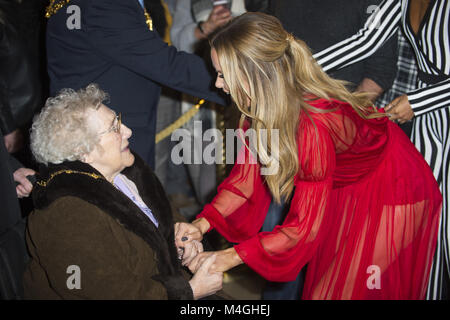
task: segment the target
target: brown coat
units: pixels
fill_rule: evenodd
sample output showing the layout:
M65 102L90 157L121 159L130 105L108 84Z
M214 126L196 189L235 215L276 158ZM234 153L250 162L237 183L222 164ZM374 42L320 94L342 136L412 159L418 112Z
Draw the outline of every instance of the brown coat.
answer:
M156 177L137 155L135 164L121 172L135 183L143 200L152 211L159 223L158 229L135 204L105 179L95 179L89 175L77 173L69 174L65 171L53 177L45 187L37 185L33 193L35 210L29 217L27 231L27 242L32 258L24 276L24 284L25 298L32 299L193 299L192 291L177 257L174 241L173 220L169 203L163 189ZM50 174L68 169L89 173L100 174L89 165L76 161L48 167L41 175L42 181L49 180ZM79 274L81 289L69 286L78 283L73 279ZM79 273L68 267L79 266Z

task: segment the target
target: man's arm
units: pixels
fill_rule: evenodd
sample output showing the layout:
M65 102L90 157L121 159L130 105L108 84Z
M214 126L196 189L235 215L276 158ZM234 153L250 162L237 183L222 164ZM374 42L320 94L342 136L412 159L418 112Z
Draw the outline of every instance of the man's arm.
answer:
M175 47L169 46L159 37L155 31L150 31L146 24L143 10L136 1L96 0L90 2L86 18L86 27L90 42L94 49L106 59L153 81L194 96L204 97L205 99L225 105L224 101L218 93L211 90L213 83L213 79L203 59L195 55L177 51Z
M314 57L326 72L339 69L365 59L369 57L373 54L391 37L396 34L399 27L399 23L401 19L401 0L386 0L380 4L379 9L374 12L367 20L363 28L358 31L355 35L337 43L315 54Z
M373 102L386 90L390 88L394 82L397 71L398 49L398 37L396 33L390 38L371 56L363 62L364 74L364 78L358 86L357 91L369 92L371 94L371 98Z
M364 78L360 83L356 89L355 91L360 92L364 92L368 93L372 102L375 102L378 97L383 93L384 89L377 84L376 82L369 78Z
M6 92L6 87L0 78L0 130L3 135L5 135L9 134L15 130L16 128L10 106L9 105L8 100L5 98L7 97Z
M370 57L364 61L363 65L364 71L364 79L361 81L356 90L370 93L372 102L375 102L376 100L382 93L390 88L394 82L397 71L398 49L398 39L397 35L394 35Z

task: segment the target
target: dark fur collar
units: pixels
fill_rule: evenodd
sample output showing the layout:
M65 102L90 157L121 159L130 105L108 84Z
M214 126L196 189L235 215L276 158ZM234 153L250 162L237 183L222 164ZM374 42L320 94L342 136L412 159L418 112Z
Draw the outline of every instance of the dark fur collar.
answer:
M162 187L156 176L139 156L135 155L135 163L121 172L135 183L143 200L152 211L159 223L158 229L148 218L128 197L118 190L104 178L96 179L88 175L75 173L71 174L65 173L54 176L46 186L36 185L32 193L35 209L44 209L57 199L66 196L72 196L80 198L96 206L115 219L128 230L133 232L147 242L156 253L160 272L160 281L164 282L167 276L181 275L181 268L174 243L174 224L170 204ZM73 161L55 165L44 166L40 168L40 176L38 180L47 181L52 174L61 170L73 170L102 176L99 172L89 165L79 161Z

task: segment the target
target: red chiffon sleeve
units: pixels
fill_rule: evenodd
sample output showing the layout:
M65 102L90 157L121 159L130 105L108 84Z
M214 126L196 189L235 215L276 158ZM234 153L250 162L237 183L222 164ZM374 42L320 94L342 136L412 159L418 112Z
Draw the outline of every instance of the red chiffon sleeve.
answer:
M214 228L229 241L235 243L239 243L249 239L256 234L261 228L271 200L271 196L260 174L260 166L245 146L243 146L240 151L235 165L227 178L218 186L218 193L211 203L206 205L197 218L203 217L207 219L213 229Z
M295 181L295 188L289 212L283 224L274 228L273 232L264 232L258 233L267 212L271 197L263 184L258 165L238 167L226 181L226 190L222 186L212 204L207 207L202 214L216 229L230 241L239 242L234 248L245 263L265 278L271 281L289 281L294 280L301 269L311 258L329 229L330 220L325 218L327 211L327 204L332 186L332 176L335 166L335 147L332 139L327 129L317 121L313 122L305 116L299 125L299 159L300 169ZM246 201L247 206L239 205L236 209L234 201L239 198ZM247 180L249 177L252 183L249 185ZM250 185L254 189L244 189ZM251 194L250 198L245 194ZM232 217L238 212L238 216Z

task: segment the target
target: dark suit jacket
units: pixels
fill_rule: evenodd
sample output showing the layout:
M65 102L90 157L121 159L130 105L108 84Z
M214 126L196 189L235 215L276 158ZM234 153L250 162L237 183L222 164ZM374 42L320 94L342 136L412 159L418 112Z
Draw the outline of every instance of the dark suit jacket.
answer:
M12 167L15 165L11 162L11 158L6 149L4 143L4 138L0 131L0 190L1 188L0 197L0 201L2 208L0 211L0 235L10 228L17 224L21 219L21 212L15 188L16 188L13 178L13 173L17 168Z
M32 41L36 40L32 31L28 32L31 36L28 38L23 32L20 24L22 16L29 17L29 14L25 11L30 4L33 5L29 0L19 4L15 1L0 0L0 115L0 131L5 135L25 126L30 122L34 114L42 105L42 96L40 76L38 63L32 51L37 49Z
M27 249L25 243L25 220L22 216L20 207L15 188L15 183L13 179L13 173L16 169L15 164L11 162L13 160L6 150L3 140L3 136L0 131L0 204L1 202L0 214L0 295L3 299L19 299L23 297L22 282L22 276L29 258L27 253Z
M223 100L213 88L213 79L204 61L197 56L181 52L163 42L156 31L150 31L147 27L143 9L137 0L73 0L49 19L47 29L47 45L48 69L50 80L50 89L52 96L64 87L78 89L95 82L110 95L109 107L122 113L123 122L134 131L130 142L132 147L149 165L154 166L154 156L156 120L156 113L161 84L194 96L202 97L208 100L224 104ZM79 29L73 28L76 24L77 12L79 12L80 20Z

